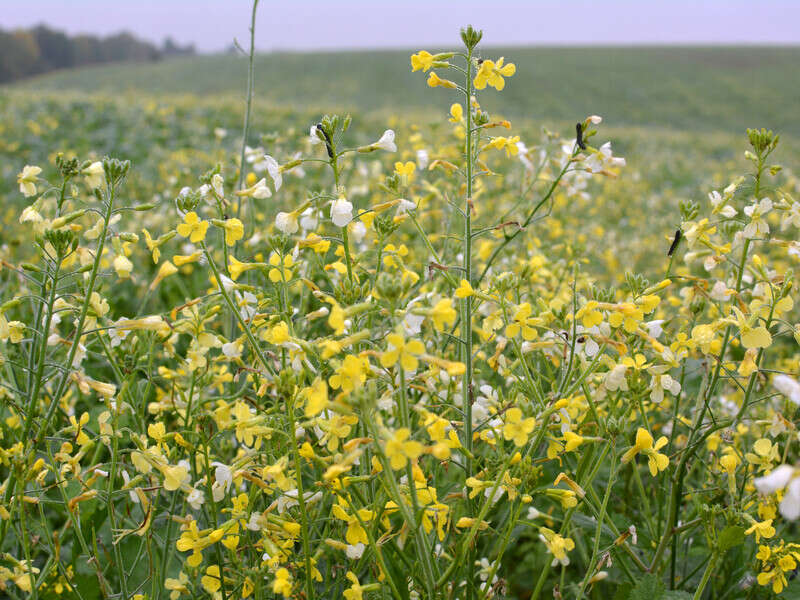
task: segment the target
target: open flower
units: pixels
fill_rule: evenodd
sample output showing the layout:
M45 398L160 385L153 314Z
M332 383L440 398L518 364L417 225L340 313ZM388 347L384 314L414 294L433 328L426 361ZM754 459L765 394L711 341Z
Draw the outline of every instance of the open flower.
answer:
M652 435L645 429L640 427L637 431L635 444L623 454L621 461L625 463L629 462L640 452L644 454L648 457L648 464L651 475L655 477L659 471L665 470L669 464L669 458L665 455L657 451L668 443L666 436L663 436L654 443Z
M498 91L503 91L505 84L504 77L510 77L514 75L516 71L516 66L512 63L504 64L504 57L501 57L495 62L491 60L486 60L482 61L473 82L476 89L480 90L484 89L487 85L493 87Z
M332 203L330 215L332 222L339 227L346 227L351 222L353 217L352 214L353 206L351 202L344 198L339 198Z
M30 197L36 195L37 191L36 184L38 177L42 170L40 167L36 166L26 165L21 173L18 174L17 179L20 192L26 197Z
M523 419L521 408L513 407L506 411L505 418L505 423L503 427L503 435L506 440L513 440L515 446L520 447L526 443L530 434L533 430L536 424L535 418L531 417Z
M417 369L418 365L418 356L425 352L425 347L421 341L414 339L406 341L400 333L391 333L386 336L387 344L387 350L381 354L381 365L388 368L399 362L404 370L409 371L413 371Z
M185 238L189 238L192 243L196 243L204 241L209 224L208 221L201 220L195 211L190 211L184 217L184 222L178 225L176 229L179 235Z

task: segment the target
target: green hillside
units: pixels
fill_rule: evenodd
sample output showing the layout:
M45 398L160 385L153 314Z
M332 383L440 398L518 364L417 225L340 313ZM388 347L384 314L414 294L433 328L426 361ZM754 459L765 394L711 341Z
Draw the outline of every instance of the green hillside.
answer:
M603 114L608 123L706 131L719 130L738 132L748 126L770 127L785 133L800 134L800 123L795 116L800 105L800 48L686 47L552 48L509 48L485 50L486 56L503 56L516 63L519 71L496 106L491 106L497 95L484 94L484 102L510 117L524 117L539 121L572 121L591 113ZM316 107L361 110L430 109L433 99L425 87L425 78L410 72L408 51L327 53L278 53L258 55L256 62L256 97L270 104L301 108ZM128 64L64 71L24 81L15 87L36 90L74 90L84 92L195 94L199 96L241 95L246 77L246 61L242 56L220 55L171 60L149 64Z

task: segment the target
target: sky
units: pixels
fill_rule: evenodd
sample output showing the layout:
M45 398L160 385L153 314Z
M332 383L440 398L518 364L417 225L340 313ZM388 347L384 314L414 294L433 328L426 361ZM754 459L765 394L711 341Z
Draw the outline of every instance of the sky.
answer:
M260 50L325 50L356 48L413 48L451 46L457 43L459 27L469 23L484 30L483 45L708 44L800 44L800 0L328 0L260 0L256 28L256 47ZM43 23L70 33L113 34L125 29L144 39L160 43L169 35L181 44L193 43L201 53L225 50L235 38L244 46L249 40L251 0L0 0L0 29L10 29Z

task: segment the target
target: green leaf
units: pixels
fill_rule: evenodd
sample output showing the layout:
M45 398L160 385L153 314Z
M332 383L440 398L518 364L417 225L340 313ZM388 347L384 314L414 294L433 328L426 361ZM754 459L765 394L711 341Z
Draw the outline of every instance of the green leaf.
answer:
M693 598L692 594L685 591L671 590L665 592L661 599L662 600L690 600Z
M739 526L726 526L720 533L718 537L718 545L720 552L725 552L734 547L743 543L745 538L744 528Z
M663 600L665 592L664 586L659 577L652 574L647 574L637 584L629 596L629 600Z

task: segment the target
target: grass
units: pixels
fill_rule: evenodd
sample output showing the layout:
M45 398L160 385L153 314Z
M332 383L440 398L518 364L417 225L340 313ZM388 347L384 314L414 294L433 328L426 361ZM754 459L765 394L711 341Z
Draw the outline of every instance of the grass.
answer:
M502 95L484 94L486 108L512 118L522 117L544 123L576 121L591 113L601 114L609 124L709 132L715 130L739 133L746 127L767 127L786 134L800 134L800 122L794 117L800 96L800 47L683 47L521 48L484 49L485 56L504 56L518 65L518 73ZM429 110L431 104L424 78L410 72L408 51L328 53L278 53L258 55L256 62L256 97L271 105L361 111ZM246 60L240 56L218 55L169 60L159 63L104 66L53 73L18 83L16 89L94 92L142 92L157 95L190 94L200 96L241 96L246 75Z

